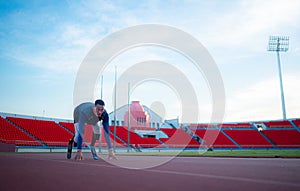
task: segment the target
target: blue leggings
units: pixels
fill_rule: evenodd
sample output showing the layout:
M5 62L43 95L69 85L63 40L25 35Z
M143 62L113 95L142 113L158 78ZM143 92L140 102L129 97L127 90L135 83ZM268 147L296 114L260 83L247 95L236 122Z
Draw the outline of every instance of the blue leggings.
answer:
M111 149L112 147L112 145L110 139L109 133L110 133L108 128L107 127L106 129L104 125L104 135L107 143L108 149ZM80 133L79 134L78 136L77 149L82 149L83 138L82 137Z

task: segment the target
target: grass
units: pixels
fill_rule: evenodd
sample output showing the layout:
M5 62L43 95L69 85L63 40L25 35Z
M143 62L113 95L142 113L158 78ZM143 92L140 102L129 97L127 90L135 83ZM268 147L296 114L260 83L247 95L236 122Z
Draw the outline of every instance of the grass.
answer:
M205 151L207 152L201 151L183 151L179 153L177 152L172 152L168 151L164 152L132 152L126 153L128 152L117 152L117 155L126 155L157 156L172 156L177 155L182 157L186 156L191 157L291 157L300 158L300 149L292 149L288 150L289 149L285 150L223 150ZM27 154L25 153L3 152L2 152L0 152L0 154ZM37 154L48 153L49 155L49 152L30 152L30 154L36 153Z
M178 154L178 156L182 156L203 157L299 157L300 159L300 150L219 150L215 151L209 151L205 152L201 151L183 151ZM167 156L171 155L172 156L176 154L176 152L142 152L134 153L136 152L132 152L130 153L119 153L117 154L124 155L150 155Z
M184 156L192 155L197 156L211 156L230 157L300 157L300 150L235 150L231 151L229 150L225 151L220 150L222 151L210 151L202 153L193 152L185 153L180 153Z

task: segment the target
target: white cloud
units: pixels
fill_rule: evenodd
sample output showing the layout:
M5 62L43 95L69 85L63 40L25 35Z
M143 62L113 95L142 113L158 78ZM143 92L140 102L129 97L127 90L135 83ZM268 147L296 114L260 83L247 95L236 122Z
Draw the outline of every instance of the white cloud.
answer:
M286 28L299 28L300 16L300 1L282 1L284 0L261 1L257 0L251 1L244 0L246 1L241 1L236 5L237 6L220 13L219 18L216 23L209 25L211 33L207 35L208 43L218 47L227 46L235 46L240 48L243 47L248 47L248 49L254 49L261 46L260 50L265 50L265 45L267 41L266 37L270 35L279 35L276 33L285 33L283 35L291 35L294 31L289 30L288 34L286 34Z
M47 50L38 52L33 56L31 52L16 51L16 50L10 53L8 57L18 61L20 63L33 66L40 68L42 68L52 72L72 72L76 71L82 60L84 56L85 55L82 55L83 50L65 49L57 49L55 50L50 50L52 51Z
M233 94L228 96L226 117L226 121L243 121L260 120L281 119L282 117L281 102L279 82L278 78L274 78L272 79L267 79L251 86L233 93ZM283 83L285 95L285 99L287 115L287 118L294 118L299 117L300 113L300 104L299 100L300 96L300 90L299 86L300 80L300 74L289 74L284 76Z

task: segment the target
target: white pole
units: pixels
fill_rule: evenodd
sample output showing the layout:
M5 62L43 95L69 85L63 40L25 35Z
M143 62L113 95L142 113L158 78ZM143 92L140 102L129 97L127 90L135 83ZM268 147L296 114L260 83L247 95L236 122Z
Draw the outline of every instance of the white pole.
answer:
M103 99L103 75L101 75L101 99Z
M130 150L130 83L128 83L128 125L127 123L128 127L128 147L127 152L131 151Z
M98 148L99 146L99 153L101 153L102 141L102 128L100 128L100 132L99 143ZM103 99L103 75L101 75L101 97L99 98Z
M281 94L282 108L283 116L283 120L286 120L286 113L285 104L284 93L282 79L282 74L280 60L279 51L277 51L277 55L278 67L279 74L280 86Z
M117 86L117 66L115 66L115 82L114 97L114 146L113 144L114 148L114 152L115 151L116 143L116 98L117 94L116 96Z

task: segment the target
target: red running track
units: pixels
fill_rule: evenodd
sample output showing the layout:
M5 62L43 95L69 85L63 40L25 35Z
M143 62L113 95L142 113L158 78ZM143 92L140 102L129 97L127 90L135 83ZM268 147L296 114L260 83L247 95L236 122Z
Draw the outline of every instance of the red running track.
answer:
M17 190L24 191L51 191L58 190L77 191L86 190L111 191L116 190L120 191L124 190L129 191L139 190L164 191L175 191L179 190L190 191L194 190L215 191L232 191L236 190L251 191L267 191L300 190L300 159L262 158L240 158L178 157L162 165L146 169L128 169L119 167L106 162L102 160L94 161L91 157L89 153L84 153L85 160L79 161L69 160L65 159L65 154L0 154L0 191L7 191L5 190L13 191ZM146 161L162 158L161 156L119 156L119 161L123 161L132 162L146 159Z

